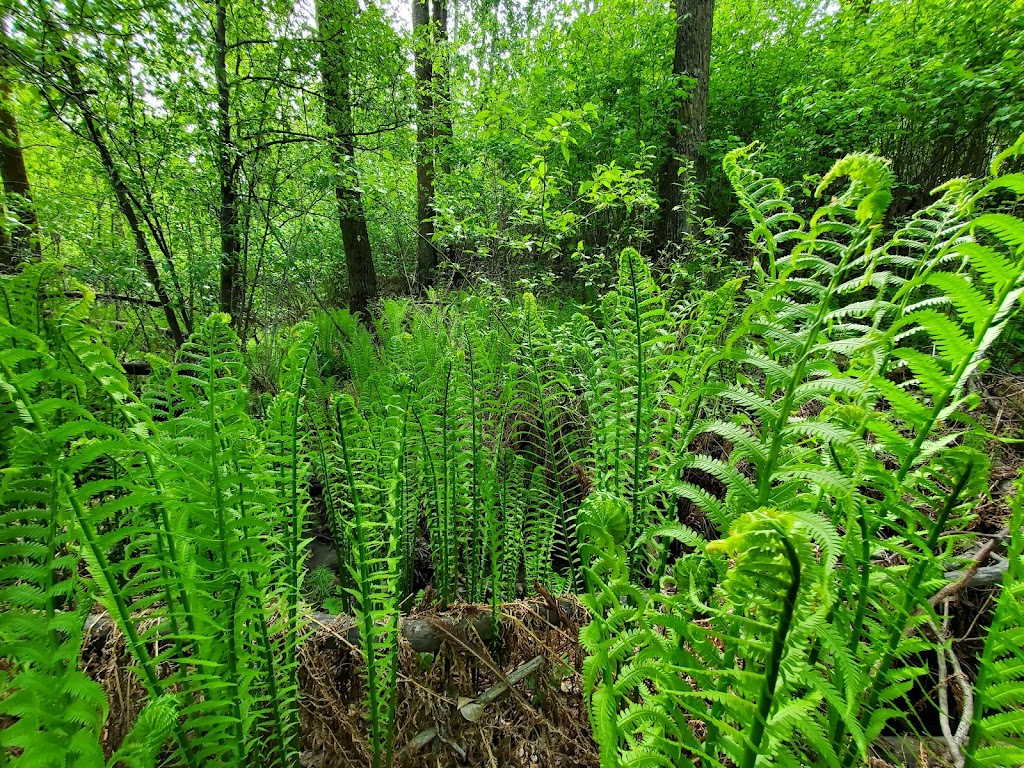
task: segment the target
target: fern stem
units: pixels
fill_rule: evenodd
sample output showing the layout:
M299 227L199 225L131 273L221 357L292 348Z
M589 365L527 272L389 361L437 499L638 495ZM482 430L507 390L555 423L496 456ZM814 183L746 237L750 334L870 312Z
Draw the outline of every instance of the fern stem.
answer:
M636 271L635 256L631 254L628 261L632 294L632 305L636 336L636 366L637 390L635 408L633 494L633 510L630 529L631 535L635 536L642 532L644 522L641 518L641 496L644 491L645 479L641 475L641 441L643 418L643 402L645 381L644 377L645 371L643 355L643 323L641 318Z
M77 523L83 533L85 543L97 565L98 572L92 576L102 583L104 592L113 600L117 621L132 655L142 672L144 685L151 700L155 700L164 694L164 688L154 668L153 661L141 640L121 591L111 575L111 569L105 553L87 519L87 512L75 494L71 479L61 470L61 480L65 494L71 503ZM192 768L198 768L188 740L180 723L176 722L174 728L175 735L182 753Z
M723 698L719 696L715 698L710 711L710 715L707 720L707 732L704 742L705 748L704 753L701 757L701 765L705 768L718 768L721 764L710 756L712 749L717 747L720 731L718 724L724 708ZM722 669L731 669L735 667L736 660L735 655L735 645L730 637L723 637L725 648L722 659ZM716 689L720 693L725 693L729 686L723 675L718 677Z
M418 412L414 410L414 415L419 426L424 454L427 460L428 474L432 485L435 512L434 517L434 523L431 527L431 536L441 539L440 524L441 507L440 490L437 478L437 473L424 426ZM439 591L442 602L447 599L448 581L448 563L444 555L446 551L443 542L439 542L440 550L439 563L434 564L436 569L440 566L440 572L437 579L440 587Z
M359 616L361 623L361 640L367 672L367 681L366 685L372 735L372 768L381 768L381 759L386 737L381 738L382 715L378 689L379 679L374 619L373 590L373 581L370 569L370 553L366 542L367 527L370 523L365 519L358 486L349 450L345 427L345 421L339 411L338 420L340 441L354 514L353 526L356 548L355 557L358 574Z
M300 582L302 529L298 484L299 462L299 424L306 372L312 357L312 344L310 344L297 379L294 383L294 400L289 433L281 437L289 439L290 455L290 480L288 501L290 508L288 552L289 556L288 568L289 582L285 647L286 672L292 689L298 691L298 670L297 657L298 635L298 605L301 599ZM298 752L298 728L292 736L291 752ZM283 760L285 745L281 744ZM280 737L285 736L282 730Z
M766 727L779 677L780 667L786 641L792 622L800 587L801 575L800 561L796 551L789 539L776 524L775 529L780 535L790 567L790 583L785 594L778 628L775 632L758 701L758 711L740 763L740 768L754 768L760 751L761 743Z
M471 515L469 541L470 553L469 594L470 602L477 602L483 597L481 588L486 542L482 541L485 535L485 531L479 520L479 470L481 455L478 427L476 382L473 348L467 332L466 349L469 377L471 421L472 468L471 473Z
M340 530L340 522L330 464L325 446L326 444L321 423L315 419L311 419L312 431L316 444L316 455L319 460L319 470L323 497L326 509L329 528L343 586L348 572L349 553ZM340 590L343 608L347 611L351 610L351 597L345 588ZM329 410L324 410L324 421L330 420Z
M999 714L1005 715L1019 705L1021 693L1021 680L1019 669L1020 646L1014 641L1014 633L1020 630L1024 616L1021 603L1020 585L1024 560L1024 482L1019 478L1016 493L1011 505L1011 517L1009 525L1011 539L1007 558L1009 565L1003 577L1001 592L979 661L975 692L975 699L967 743L964 748L965 768L979 768L987 763L978 753L981 743L986 720L999 722ZM1018 761L1021 753L1018 737L1016 744L1007 739ZM986 716L990 709L999 709L1002 713L992 713L996 717ZM1001 662L1001 656L1010 658Z
M409 513L407 451L408 429L412 400L412 390L406 395L402 416L402 426L398 448L397 466L396 513L395 528L397 533L395 538L400 542L399 595L404 599L405 593L411 594L413 586L415 549L415 528L410 529L409 519L413 516Z
M242 693L238 678L238 614L242 591L242 583L236 574L231 574L229 581L234 583L233 593L230 597L227 632L228 636L228 656L229 688L232 692L230 706L234 720L235 740L231 747L236 759L236 763L240 768L244 765L243 758L247 751L240 702Z
M207 435L209 442L209 451L218 541L218 556L220 563L221 572L215 582L230 577L231 572L227 546L226 502L221 477L220 453L225 447L220 435L213 394L216 388L217 372L215 367L216 353L212 347L208 352L206 371L208 378L206 384L209 394L207 401ZM233 726L235 743L229 745L241 765L241 749L245 739L239 699L241 691L238 679L237 662L234 633L233 629L229 640L226 666L228 689L235 691L228 704L234 722ZM233 628L235 603L232 601L232 614L227 617Z
M971 354L964 356L950 380L952 384L933 401L933 407L926 421L921 424L910 451L903 461L896 475L897 482L902 483L916 462L924 443L933 430L948 402L965 384L964 377L971 365L986 350L985 341L986 337L999 316L1005 312L1005 304L1016 286L1024 266L1023 260L1017 264L1015 270L1015 279L1007 280L1005 285L989 306L994 307L980 324L976 327L974 337L974 347Z
M902 603L895 619L890 625L889 634L876 669L872 675L866 704L859 719L860 728L866 728L877 705L887 678L888 672L896 656L896 652L912 610L919 597L918 591L930 561L922 559L914 565L907 580ZM945 528L946 521L959 501L960 495L966 486L975 467L973 459L968 461L960 477L938 516L931 527L924 549L926 556L931 554ZM851 742L847 747L842 764L847 768L852 765L856 758L855 744ZM842 721L832 741L837 748L847 732ZM864 564L865 571L869 566L869 562Z
M457 551L453 555L451 551L457 544L453 525L455 498L456 466L450 455L449 428L450 391L454 364L449 359L446 375L442 411L442 467L444 471L444 500L443 509L439 522L441 533L441 546L448 564L445 569L446 583L441 595L445 606L456 599L458 586L458 562Z
M803 378L805 369L829 309L829 303L838 286L853 251L852 245L844 253L819 303L815 317L808 329L804 331L806 337L787 385L783 399L779 407L779 413L772 430L772 440L763 469L758 474L758 506L766 506L770 497L772 475L781 450L784 437L784 429L789 419L792 410L798 384Z
M60 647L60 641L54 623L56 612L54 589L56 585L55 574L53 565L57 554L58 504L59 486L58 482L51 482L51 499L46 541L47 557L45 565L46 573L45 591L46 601L46 620L51 647L55 649ZM59 475L58 467L53 467L51 471L54 481ZM63 661L58 659L63 670ZM0 746L0 754L4 751Z

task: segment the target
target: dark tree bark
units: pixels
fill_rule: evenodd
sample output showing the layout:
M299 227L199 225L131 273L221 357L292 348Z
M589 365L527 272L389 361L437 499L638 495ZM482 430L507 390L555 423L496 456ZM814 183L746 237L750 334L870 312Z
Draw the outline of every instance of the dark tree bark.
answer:
M217 93L217 125L218 131L217 166L220 183L220 205L218 217L221 243L221 256L219 290L220 311L230 314L235 328L241 325L241 314L244 307L244 282L241 267L241 244L238 219L238 197L236 186L238 160L233 146L230 110L230 91L227 77L226 0L215 0L216 6L214 36L214 70Z
M18 221L9 232L0 230L0 272L12 271L28 254L39 255L40 249L36 234L36 218L15 115L10 108L11 85L8 79L8 69L0 59L0 173L7 202Z
M133 206L130 192L114 160L96 114L93 109L74 58L70 55L59 33L54 29L55 46L70 87L68 95L80 113L89 139L96 149L114 194L118 209L128 224L133 236L139 261L147 278L152 286L166 319L169 331L176 345L182 346L184 338L176 311L164 286L139 218Z
M433 56L430 46L431 35L427 31L431 22L428 0L412 0L412 14L414 34L417 41L415 52L415 66L417 113L417 142L416 153L418 234L417 243L417 281L423 289L434 281L439 256L433 240L434 167L433 150L434 128L433 101Z
M691 78L692 86L687 95L677 101L669 127L669 156L662 166L659 181L659 194L662 200L655 235L655 245L663 249L676 242L685 232L687 211L676 210L680 204L680 187L690 183L703 184L708 176L708 163L702 149L707 137L708 95L714 8L714 0L676 0L676 19L673 70L674 76ZM679 158L683 158L693 166L693 176L689 176Z
M449 22L447 0L432 0L431 21L432 40L434 44L433 72L434 84L434 111L441 114L435 116L436 135L435 140L435 153L440 155L443 175L448 176L451 172L451 163L450 150L453 131L452 123L450 85L448 74L448 59L449 53L447 49Z
M354 126L352 114L351 85L351 57L346 38L346 25L355 13L355 3L350 0L315 0L316 20L322 42L320 62L327 121L334 135L333 159L336 167L336 193L340 227L344 246L349 288L349 309L369 322L368 305L377 298L378 286L355 164Z

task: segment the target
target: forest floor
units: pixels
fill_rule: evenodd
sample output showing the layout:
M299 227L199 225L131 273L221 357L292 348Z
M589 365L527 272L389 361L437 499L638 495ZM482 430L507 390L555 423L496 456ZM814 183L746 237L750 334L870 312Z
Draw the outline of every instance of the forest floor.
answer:
M400 642L394 766L449 766L455 764L530 768L597 766L597 754L582 693L582 663L585 655L578 643L579 626L588 620L586 608L574 598L560 598L554 606L541 597L500 605L499 632L491 637L491 606L458 606L444 612L433 606L406 616ZM370 762L359 647L353 643L354 622L350 617L313 614L301 653L300 681L304 768L365 768ZM111 707L104 736L108 750L116 748L133 724L146 695L130 669L131 661L120 634L107 623L83 644L84 667L106 689ZM433 639L437 651L429 653L416 650Z

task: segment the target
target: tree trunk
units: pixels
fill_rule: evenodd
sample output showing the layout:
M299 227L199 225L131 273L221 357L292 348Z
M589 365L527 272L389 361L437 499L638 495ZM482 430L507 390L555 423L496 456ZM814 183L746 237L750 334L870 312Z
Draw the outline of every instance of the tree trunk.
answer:
M238 195L235 187L237 164L233 146L230 112L230 92L227 77L226 0L215 0L216 6L214 37L214 70L217 93L217 121L218 133L217 166L220 183L220 206L218 218L220 231L221 249L219 296L220 311L231 315L233 327L241 327L241 315L244 305L244 285L241 273L241 242L238 230Z
M115 163L89 99L74 58L70 55L61 37L54 30L55 46L71 88L70 96L81 114L90 140L100 156L101 164L107 176L120 212L128 224L133 236L139 261L164 313L170 333L176 345L181 346L184 342L184 337L174 308L166 291L140 222L132 203L130 193Z
M453 134L449 72L448 28L449 22L447 0L432 0L432 40L434 44L433 75L435 83L434 94L435 101L434 106L436 131L435 153L440 155L442 171L445 176L451 174L451 139Z
M431 20L428 0L412 0L412 13L414 36L416 41L415 56L416 97L417 105L417 141L416 154L418 235L417 242L417 281L422 289L433 283L438 262L437 251L433 241L434 164L433 152L434 125L432 88L433 84L433 54L431 50L431 36L427 31Z
M36 218L15 115L10 107L11 89L6 66L0 60L0 146L0 173L7 204L17 220L9 232L0 231L0 273L12 271L25 256L32 253L38 256L40 249L36 234Z
M336 167L336 195L348 277L350 311L369 321L368 305L376 299L378 292L377 276L375 270L356 170L350 83L351 59L347 43L345 25L355 13L356 5L352 0L315 0L316 21L321 39L320 65L327 121L334 135L333 159Z
M686 230L687 211L677 210L681 204L680 190L693 183L700 185L706 181L709 168L702 148L707 139L708 93L714 8L714 0L676 0L676 19L673 70L674 77L691 79L688 94L677 101L669 127L669 155L662 167L659 180L659 194L662 199L655 236L655 243L659 248L664 249L677 242ZM684 158L693 169L692 173L679 161Z

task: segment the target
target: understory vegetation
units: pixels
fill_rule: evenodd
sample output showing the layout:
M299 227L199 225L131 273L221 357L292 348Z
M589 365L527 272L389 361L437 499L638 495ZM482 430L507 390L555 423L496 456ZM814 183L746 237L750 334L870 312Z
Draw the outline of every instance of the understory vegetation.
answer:
M1024 0L671 0L273 0L146 0L2 0L0 29L0 768L326 768L478 765L517 768L1014 767L1024 759Z
M761 175L751 146L729 153L725 169L750 220L757 256L747 274L672 302L635 248L621 251L616 285L591 312L550 312L528 292L514 302L477 292L430 305L388 300L370 329L344 311L323 314L290 330L275 394L255 394L228 316L214 315L200 324L170 364L153 358L154 372L136 393L101 336L93 293L40 263L2 282L3 590L6 659L4 755L14 765L101 764L105 696L78 667L84 620L97 602L123 636L149 701L109 765L296 765L301 751L296 652L308 621L303 564L313 492L324 512L341 575L319 588L356 617L365 669L365 708L373 765L389 763L394 739L399 612L419 589L415 547L424 531L436 600L496 603L538 590L581 595L593 618L583 630L585 690L602 765L859 764L882 731L909 717L901 703L930 670L929 655L956 660L941 626L953 594L944 573L956 569L973 540L974 509L987 493L989 470L970 383L1015 312L1024 289L1024 220L1006 212L1024 192L1024 176L999 171L1024 148L1021 143L996 159L989 180L950 182L932 205L908 217L885 221L893 178L885 160L853 154L836 163L817 189L824 202L807 220L794 211L778 181ZM1015 765L1021 761L1022 509L1019 495L1011 513L1005 581L973 680L956 665L964 696L939 708L957 765Z

